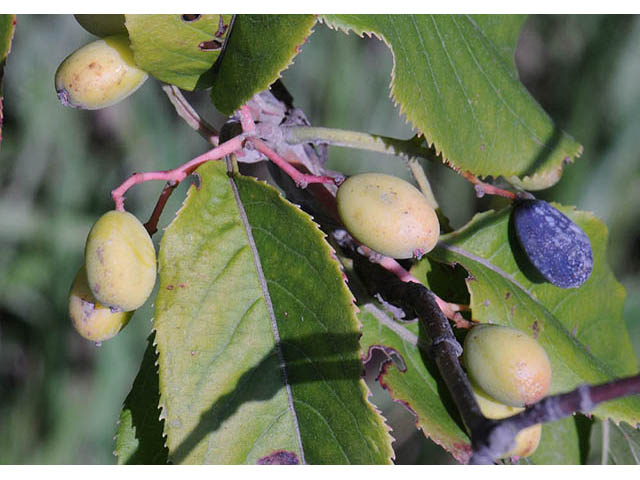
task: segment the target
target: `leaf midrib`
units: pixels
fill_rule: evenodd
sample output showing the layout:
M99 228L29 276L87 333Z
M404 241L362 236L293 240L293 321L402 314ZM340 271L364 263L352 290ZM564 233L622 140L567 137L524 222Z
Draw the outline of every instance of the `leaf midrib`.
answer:
M285 361L281 347L280 339L280 335L275 316L274 309L268 289L268 284L263 271L259 253L253 236L252 229L237 187L234 176L229 176L229 182L238 210L239 215L246 234L249 247L252 253L258 279L268 312L275 343L274 347L277 354L280 365L281 373L287 396L288 407L292 417L295 433L300 455L300 464L306 464L299 425L294 403L291 387L288 378Z

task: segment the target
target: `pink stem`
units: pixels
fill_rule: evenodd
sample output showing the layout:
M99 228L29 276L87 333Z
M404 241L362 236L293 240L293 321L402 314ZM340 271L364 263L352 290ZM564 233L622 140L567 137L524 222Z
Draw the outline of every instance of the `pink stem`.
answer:
M306 188L307 185L313 183L331 183L335 185L336 181L333 177L325 176L318 176L309 174L305 174L299 171L283 158L268 146L261 140L255 137L251 137L246 140L251 143L257 150L265 155L293 179L299 188Z
M135 173L126 180L118 187L110 193L115 203L116 210L124 211L124 195L134 185L153 180L166 180L170 185L179 183L183 180L205 162L219 159L242 148L245 140L244 135L239 135L211 150L172 170L140 173Z
M240 117L242 129L244 133L249 133L255 131L255 124L250 111L249 107L245 103L240 109Z
M475 185L476 191L478 197L482 197L484 194L497 195L505 197L514 200L518 198L518 195L512 192L502 189L481 181L469 171L461 173L463 177Z

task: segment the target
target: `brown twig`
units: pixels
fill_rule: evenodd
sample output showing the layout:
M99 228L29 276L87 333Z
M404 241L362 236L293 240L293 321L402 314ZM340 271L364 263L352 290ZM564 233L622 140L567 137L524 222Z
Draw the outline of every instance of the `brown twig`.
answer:
M473 464L491 464L495 459L500 458L511 448L518 432L523 429L536 424L554 421L567 417L577 412L587 413L603 402L631 395L640 394L640 374L616 380L595 386L583 385L570 392L547 397L514 416L489 422L481 435L477 435L475 440L472 436L474 453L470 461Z
M144 226L151 237L157 232L157 227L160 217L169 198L177 186L179 184L171 182L167 182L160 195L157 201L153 211L148 221L144 225Z
M394 274L397 278L403 282L410 282L421 283L418 279L403 267L395 259L380 254L359 243L358 249L363 254L372 262L380 265L386 270ZM469 306L450 303L445 301L432 292L435 301L440 309L448 319L452 320L461 328L469 328L469 322L462 317L459 312L469 310Z

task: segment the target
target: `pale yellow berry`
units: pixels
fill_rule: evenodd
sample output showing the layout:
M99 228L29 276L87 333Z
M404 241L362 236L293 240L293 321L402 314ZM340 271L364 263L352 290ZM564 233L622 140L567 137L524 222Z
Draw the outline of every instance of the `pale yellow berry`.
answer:
M130 213L122 211L111 211L104 214L93 226L88 236L85 248L85 261L89 286L96 299L105 305L125 311L135 310L145 303L153 289L156 277L156 258L154 246L148 232L136 217Z
M471 329L465 338L464 347L464 362L469 378L489 396L504 404L519 407L535 403L547 395L551 386L551 366L547 354L537 341L520 330L498 325L482 324Z
M76 275L69 294L69 313L75 328L82 337L95 342L105 341L113 337L128 324L133 312L113 312L110 308L103 305L96 300L89 287L85 267L83 266Z
M516 436L515 441L515 446L502 457L504 458L513 456L524 457L532 455L538 447L540 441L542 428L542 424L537 424L520 431ZM491 419L500 419L512 416L525 409L524 408L505 405L488 396L480 389L473 385L473 391L482 412L485 417Z
M86 109L100 109L114 104L122 100L137 90L149 76L134 64L133 56L127 35L115 35L94 41L80 48L67 57L58 67L55 77L55 86L58 97L63 104L72 107Z
M367 173L350 177L338 188L337 201L339 215L347 230L354 238L375 251L390 257L403 259L419 256L432 250L438 241L440 230L437 215L422 193L411 184L397 177L376 173Z

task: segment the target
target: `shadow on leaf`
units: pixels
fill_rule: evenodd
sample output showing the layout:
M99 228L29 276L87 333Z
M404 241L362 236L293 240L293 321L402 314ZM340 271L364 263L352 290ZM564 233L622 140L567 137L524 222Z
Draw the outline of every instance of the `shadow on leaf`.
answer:
M295 403L296 393L305 394L300 387L316 382L359 381L364 373L361 358L353 359L353 353L359 350L359 334L332 334L326 333L290 339L281 342L281 350L286 363L285 373L281 367L279 352L274 346L254 367L242 374L233 390L219 397L201 416L196 426L174 450L171 455L171 460L175 463L182 463L194 448L208 435L218 430L243 405L249 402L258 402L271 399L285 387L284 374L293 393L294 401L289 400L289 409ZM300 432L304 446L305 434L313 436L313 432L305 432L302 428ZM274 451L279 449L279 445L273 445Z

